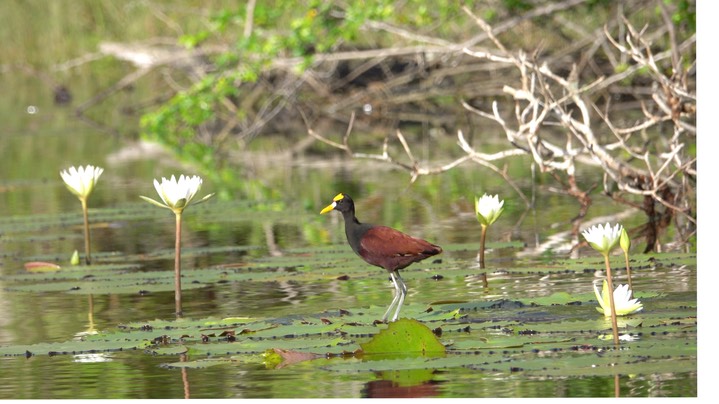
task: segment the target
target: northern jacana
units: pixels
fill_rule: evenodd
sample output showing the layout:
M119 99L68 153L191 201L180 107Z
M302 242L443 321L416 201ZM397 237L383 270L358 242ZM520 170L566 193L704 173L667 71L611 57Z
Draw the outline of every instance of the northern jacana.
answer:
M391 321L397 320L407 291L407 287L400 276L398 271L410 265L442 252L442 248L421 239L410 236L390 227L373 225L359 222L355 215L355 207L352 199L348 194L339 193L328 206L321 210L321 214L334 210L341 212L344 220L346 237L353 251L368 263L383 268L388 271L395 288L394 298L381 320L386 321L391 310L396 304L396 309Z

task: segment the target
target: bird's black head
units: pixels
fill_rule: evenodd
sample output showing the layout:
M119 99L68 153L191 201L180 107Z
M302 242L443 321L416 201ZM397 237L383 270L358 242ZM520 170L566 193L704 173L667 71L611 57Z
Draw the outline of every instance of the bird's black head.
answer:
M336 210L343 213L348 212L354 213L354 203L350 196L346 194L340 193L333 198L333 202L322 210L320 213L323 214L333 210Z

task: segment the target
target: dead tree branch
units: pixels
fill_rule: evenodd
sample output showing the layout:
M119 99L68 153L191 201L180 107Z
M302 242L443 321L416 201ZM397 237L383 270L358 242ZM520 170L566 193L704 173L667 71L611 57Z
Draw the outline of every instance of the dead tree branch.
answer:
M518 149L530 155L541 171L551 173L568 194L575 196L581 204L580 214L575 220L575 235L578 231L578 222L586 213L591 203L588 194L591 189L581 190L576 179L577 163L581 162L600 167L604 174L604 192L617 200L624 201L612 188L612 184L621 192L644 197L643 208L650 220L643 234L647 239L647 249L658 249L658 235L676 213L692 225L696 224L693 208L685 201L678 201L677 196L687 194L685 177L696 178L695 159L685 153L686 145L695 132L694 118L696 97L694 87L690 86L687 71L680 70L675 36L671 37L672 49L661 54L662 59L671 56L673 74L666 76L645 36L647 30L638 30L625 18L621 19L628 31L623 41L616 40L605 26L606 39L622 54L635 63L633 71L645 69L657 86L650 99L642 99L641 104L645 120L625 128L617 128L607 112L602 113L592 100L606 86L604 82L615 82L629 76L619 73L613 77L599 77L581 87L574 70L567 78L555 73L546 63L540 63L522 52L512 54L492 33L491 27L476 16L471 15L499 50L498 54L465 48L463 52L474 57L514 66L518 71L519 77L517 85L505 85L503 91L514 99L514 122L508 122L495 100L491 112L480 110L465 102L464 107L475 114L495 122L504 130L507 140ZM652 150L646 149L646 131L672 121L674 134L668 141L658 138L651 143ZM608 130L617 141L611 141L598 134L599 130ZM624 153L641 162L643 167L624 160ZM641 153L635 149L639 139L645 150ZM657 220L657 205L663 207L661 218ZM693 45L695 40L693 36L686 41ZM467 7L464 12L472 14Z

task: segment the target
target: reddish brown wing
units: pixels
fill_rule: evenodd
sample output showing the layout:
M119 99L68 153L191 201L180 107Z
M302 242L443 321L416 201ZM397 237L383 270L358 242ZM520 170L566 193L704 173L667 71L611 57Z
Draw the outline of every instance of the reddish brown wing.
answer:
M404 268L410 264L440 253L443 250L438 246L434 245L424 240L412 237L406 234L385 226L376 226L366 232L363 236L360 242L360 255L371 264L377 265L389 270Z

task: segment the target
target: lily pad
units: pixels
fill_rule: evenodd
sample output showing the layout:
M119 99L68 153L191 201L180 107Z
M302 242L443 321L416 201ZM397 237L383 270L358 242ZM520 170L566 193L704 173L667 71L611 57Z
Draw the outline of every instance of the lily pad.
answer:
M23 356L46 355L52 356L59 355L71 355L89 353L97 353L118 351L143 349L151 345L150 341L107 340L90 342L79 340L53 343L41 343L30 345L17 345L0 347L0 356Z
M369 341L359 345L361 346L363 355L382 355L385 357L410 354L417 354L435 356L445 354L445 347L427 326L415 320L404 318L398 320L389 324L387 328L381 331Z
M25 269L29 272L51 272L58 271L62 268L58 265L53 263L43 262L39 262L36 261L32 262L28 262L24 264Z

